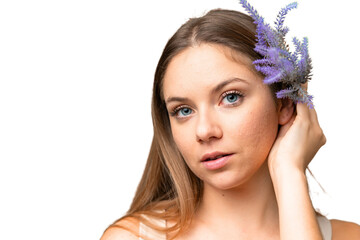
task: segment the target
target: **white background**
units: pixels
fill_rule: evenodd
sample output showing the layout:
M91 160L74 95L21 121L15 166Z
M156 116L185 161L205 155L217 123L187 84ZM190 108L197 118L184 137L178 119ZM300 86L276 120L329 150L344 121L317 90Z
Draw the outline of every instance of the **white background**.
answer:
M190 17L198 16L213 8L242 9L237 0L125 1L92 0L32 1L0 1L0 239L99 239L105 228L127 211L144 168L152 136L152 126L150 114L150 103L154 70L165 43L178 27ZM358 12L355 1L322 1L304 0L299 2L298 9L290 12L285 24L290 27L289 36L309 37L310 51L314 67L314 77L308 88L313 95L320 122L328 141L309 166L329 195L324 194L313 179L309 178L314 205L329 217L360 223L359 190L360 177L359 136L359 75L358 18ZM269 1L254 0L250 1L269 22L275 20L278 10L291 2L286 0Z

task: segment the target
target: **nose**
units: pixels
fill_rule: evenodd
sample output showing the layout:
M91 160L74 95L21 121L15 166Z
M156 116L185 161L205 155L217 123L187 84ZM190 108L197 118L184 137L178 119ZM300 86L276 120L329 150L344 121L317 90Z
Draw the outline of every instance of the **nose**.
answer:
M209 114L199 114L198 117L196 128L196 138L197 142L203 143L204 142L208 142L216 139L220 139L221 138L223 134L222 130L220 126L220 122L217 119L215 115L211 114L207 113Z

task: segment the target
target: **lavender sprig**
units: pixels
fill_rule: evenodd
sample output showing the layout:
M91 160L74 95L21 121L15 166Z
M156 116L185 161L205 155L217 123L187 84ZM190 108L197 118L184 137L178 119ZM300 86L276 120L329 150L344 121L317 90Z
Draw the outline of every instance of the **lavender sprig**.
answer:
M264 18L260 16L256 10L245 0L240 0L240 3L254 20L257 27L256 32L257 43L256 44L254 50L264 57L253 62L257 71L265 74L264 83L271 84L278 82L280 82L289 87L276 93L277 98L289 98L297 102L306 103L310 109L314 107L312 102L313 96L310 95L300 86L310 80L311 78L312 63L308 53L308 39L304 37L302 42L294 37L293 42L295 46L295 51L291 52L285 41L285 36L290 29L284 25L285 17L290 10L297 8L297 2L290 3L285 7L281 9L277 16L274 29L269 24L265 23Z

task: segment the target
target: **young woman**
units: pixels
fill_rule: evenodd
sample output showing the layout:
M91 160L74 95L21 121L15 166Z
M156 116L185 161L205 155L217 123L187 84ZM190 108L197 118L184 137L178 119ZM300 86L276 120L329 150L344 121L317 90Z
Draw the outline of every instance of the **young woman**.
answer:
M277 99L274 93L283 87L279 84L265 85L261 74L255 70L252 62L262 57L254 51L255 29L252 18L239 12L226 10L212 10L203 17L191 19L182 26L168 42L159 61L155 75L152 102L152 113L154 129L154 136L146 167L128 214L112 224L105 232L101 240L126 239L302 239L360 239L360 226L354 223L328 219L315 211L309 196L305 170L326 139L319 125L315 110L301 103L295 103L288 99Z

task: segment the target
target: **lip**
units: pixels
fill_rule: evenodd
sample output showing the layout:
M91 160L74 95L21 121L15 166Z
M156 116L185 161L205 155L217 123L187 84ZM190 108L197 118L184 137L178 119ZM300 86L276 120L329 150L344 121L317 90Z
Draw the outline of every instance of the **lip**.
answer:
M207 154L206 154L201 158L201 162L207 169L212 170L220 169L226 165L229 159L233 154L226 153L220 152L215 152ZM220 155L224 155L224 156L217 159L212 160L208 160L211 158L215 158Z

